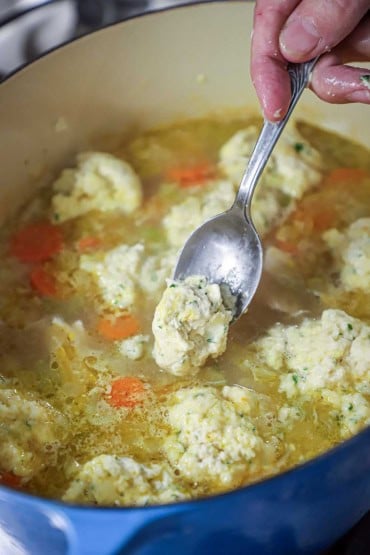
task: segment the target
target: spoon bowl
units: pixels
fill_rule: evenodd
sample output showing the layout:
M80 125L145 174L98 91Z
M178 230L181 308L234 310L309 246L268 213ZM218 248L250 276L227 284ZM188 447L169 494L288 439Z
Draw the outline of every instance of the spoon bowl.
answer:
M225 304L230 294L236 299L233 308L235 318L243 312L256 292L261 276L263 261L263 253L261 241L253 225L249 223L240 210L234 205L231 209L212 218L192 233L184 246L176 268L174 278L178 280L183 280L192 275L206 276L209 280L221 286Z
M292 97L287 113L281 121L276 123L265 121L241 181L234 204L229 210L210 219L192 233L181 251L174 273L174 280L182 280L193 275L206 277L210 283L220 284L225 304L233 308L233 322L245 312L257 289L262 275L263 253L261 241L253 224L251 213L251 202L257 183L280 136L293 110L309 80L310 74L318 58L301 64L289 64L288 69L291 81Z

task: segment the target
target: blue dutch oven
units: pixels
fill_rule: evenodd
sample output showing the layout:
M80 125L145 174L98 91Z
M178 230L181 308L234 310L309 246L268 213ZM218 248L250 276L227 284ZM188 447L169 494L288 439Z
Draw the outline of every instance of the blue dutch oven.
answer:
M69 506L19 493L4 487L0 488L0 554L5 555L185 555L275 555L316 554L331 544L356 523L370 507L370 428L314 460L281 475L229 493L195 501L155 507L129 508L93 508Z
M116 140L134 127L148 127L182 117L198 116L232 107L238 110L257 107L248 72L249 45L253 6L244 2L210 2L157 12L120 23L63 46L13 75L0 86L0 220L4 218L30 195L35 188L47 182L83 148L112 148ZM223 495L170 505L136 508L100 508L73 506L24 494L0 486L0 555L205 555L286 555L319 553L347 531L370 509L370 428L355 437L313 460L280 475ZM364 106L327 106L308 93L300 106L301 116L318 121L326 127L343 131L370 146L370 129L365 124Z

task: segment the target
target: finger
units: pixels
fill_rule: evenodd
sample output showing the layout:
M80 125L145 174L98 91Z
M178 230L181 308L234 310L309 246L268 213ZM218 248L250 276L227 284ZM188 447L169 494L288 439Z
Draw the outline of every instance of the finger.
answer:
M349 36L349 37L329 54L325 55L320 59L315 68L311 80L310 87L319 97L328 102L335 103L344 103L355 102L370 103L370 69L361 68L342 65L344 62L370 60L370 18L368 15Z
M364 17L360 23L356 28L341 44L336 47L335 51L341 58L343 62L362 61L370 61L370 13Z
M302 0L287 20L281 33L279 41L281 52L286 59L293 62L302 62L330 50L344 39L357 25L369 8L369 0Z
M370 104L370 69L352 67L347 65L343 65L335 54L324 55L314 70L311 80L310 87L323 101L339 104L355 102Z
M251 72L252 78L265 118L271 121L276 121L285 115L290 101L290 84L289 77L286 71L286 61L281 54L278 41L280 31L289 15L299 2L299 0L257 0L254 15L254 29L252 39Z

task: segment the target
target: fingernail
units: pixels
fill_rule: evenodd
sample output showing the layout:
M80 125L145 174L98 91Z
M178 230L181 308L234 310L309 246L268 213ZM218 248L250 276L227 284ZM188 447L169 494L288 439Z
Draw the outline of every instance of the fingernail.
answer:
M304 18L294 20L288 23L283 29L280 36L280 46L284 54L293 58L300 57L308 54L313 51L318 44L321 38L317 28L311 20Z

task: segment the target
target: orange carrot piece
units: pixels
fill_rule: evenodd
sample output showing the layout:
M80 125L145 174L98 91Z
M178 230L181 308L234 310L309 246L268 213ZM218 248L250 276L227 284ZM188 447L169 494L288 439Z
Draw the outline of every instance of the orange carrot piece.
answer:
M275 240L275 244L277 248L289 254L296 255L299 253L299 249L297 244L293 242L291 242L287 240L281 240L276 238Z
M344 167L340 168L337 168L331 171L325 180L327 184L331 185L335 185L339 183L343 183L347 182L351 184L358 181L370 176L369 172L361 168L351 168Z
M335 209L328 207L323 207L321 203L314 202L316 203L307 203L296 210L291 216L292 220L300 221L308 228L310 228L318 232L322 232L336 225L338 219L338 215Z
M313 226L316 231L321 232L336 226L336 221L337 223L338 216L335 210L329 208L327 209L323 209L319 211L313 215Z
M37 265L31 270L29 278L32 288L41 295L48 297L53 297L57 296L57 286L56 281L53 275L42 265Z
M145 397L145 389L144 382L138 378L131 376L115 379L111 386L111 392L106 397L107 402L113 407L118 408L122 407L131 408L143 402Z
M140 327L137 319L134 315L126 314L128 315L121 316L114 319L104 317L99 320L97 329L99 334L106 339L111 341L123 339L136 335L139 331Z
M204 184L208 180L214 178L216 175L216 171L215 167L208 163L201 163L188 167L175 167L168 170L166 177L170 180L178 182L180 186L185 188Z
M19 488L21 484L21 478L13 473L12 472L0 471L0 484L2 484L12 488Z
M98 248L101 244L101 240L99 238L92 236L85 236L78 241L76 247L77 245L77 250L81 253L83 253L91 251Z
M60 228L51 224L45 221L30 224L16 232L12 238L10 244L10 253L22 262L29 263L46 261L61 250L63 245L63 236Z

